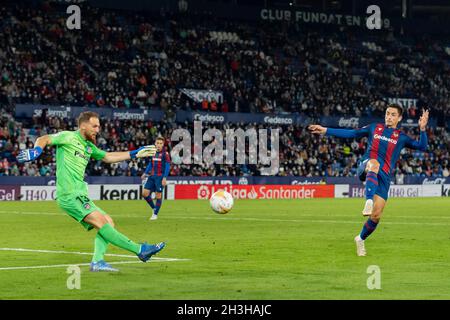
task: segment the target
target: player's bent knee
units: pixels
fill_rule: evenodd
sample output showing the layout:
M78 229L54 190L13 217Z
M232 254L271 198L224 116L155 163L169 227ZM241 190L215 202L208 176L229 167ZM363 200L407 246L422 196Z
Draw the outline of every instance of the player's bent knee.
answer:
M371 218L371 220L377 223L378 223L381 218L382 212L380 211L375 211L377 210L373 211L370 218Z
M83 219L84 221L85 222L93 226L97 229L99 229L103 227L108 221L105 216L98 211L94 211L88 215Z
M144 189L142 193L142 196L145 198L149 196L150 192L150 191Z
M156 193L156 197L157 199L161 199L162 195L162 193Z
M108 223L114 227L115 227L115 224L112 218L108 215L105 216L107 223Z

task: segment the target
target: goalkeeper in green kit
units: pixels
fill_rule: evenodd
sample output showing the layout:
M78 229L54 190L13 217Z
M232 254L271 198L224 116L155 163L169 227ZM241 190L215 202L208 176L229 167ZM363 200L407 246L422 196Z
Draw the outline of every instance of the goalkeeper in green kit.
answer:
M98 230L95 240L93 259L89 271L101 271L112 272L119 271L104 261L104 256L109 243L136 254L141 261L145 262L165 247L165 243L161 242L154 245L146 244L137 244L115 229L114 222L110 216L89 199L88 194L87 184L84 180L85 169L90 159L101 160L106 163L114 163L136 158L154 156L156 152L155 146L145 146L131 152L105 152L96 147L96 137L100 130L99 114L93 112L82 112L78 119L78 131L63 131L55 134L45 135L38 138L35 143L34 148L21 151L17 157L19 162L32 161L39 157L47 145L56 146L56 199L59 207L89 230L94 228Z

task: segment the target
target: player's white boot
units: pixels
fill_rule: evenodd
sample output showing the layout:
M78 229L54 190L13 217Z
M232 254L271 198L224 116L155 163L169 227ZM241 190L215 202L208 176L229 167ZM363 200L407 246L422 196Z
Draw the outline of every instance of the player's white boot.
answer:
M158 215L154 214L153 213L150 219L151 220L157 220L158 219Z
M371 199L367 199L369 200L366 200L365 206L362 212L363 216L370 216L372 214L373 208L373 200Z
M356 245L357 249L357 255L360 256L366 256L366 251L365 247L364 240L361 239L359 235L357 235L354 240L355 240Z

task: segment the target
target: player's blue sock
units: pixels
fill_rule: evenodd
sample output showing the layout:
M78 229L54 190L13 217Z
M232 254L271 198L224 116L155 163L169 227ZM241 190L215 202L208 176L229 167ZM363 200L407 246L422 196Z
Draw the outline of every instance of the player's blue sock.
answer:
M148 204L149 204L152 209L156 208L155 207L155 204L154 204L150 193L150 196L149 194L146 198L145 196L144 198Z
M378 186L378 180L377 173L370 171L367 174L366 178L366 182L365 189L366 199L372 199L373 201L373 198L377 190Z
M369 218L365 224L364 225L360 234L360 238L363 240L364 240L376 229L377 225L379 224L373 221Z
M161 199L157 199L156 202L154 213L156 215L158 214L162 204L162 197Z

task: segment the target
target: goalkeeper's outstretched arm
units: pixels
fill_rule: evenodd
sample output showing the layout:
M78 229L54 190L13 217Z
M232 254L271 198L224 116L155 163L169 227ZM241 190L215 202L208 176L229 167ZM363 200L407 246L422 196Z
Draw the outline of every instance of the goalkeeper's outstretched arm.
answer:
M144 146L132 151L126 152L107 152L102 160L103 162L108 163L113 163L120 162L136 158L148 157L153 156L156 154L156 148L153 144L148 146Z
M21 150L17 157L18 162L21 163L29 161L33 161L39 157L43 151L45 147L51 143L51 139L49 135L45 135L36 139L34 146L34 148L29 149Z
M130 152L107 152L102 160L103 162L108 163L113 163L125 161L131 159Z
M45 136L38 137L35 142L34 147L34 148L39 147L43 150L45 147L51 143L51 139L49 135L43 135Z

